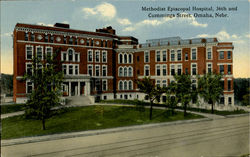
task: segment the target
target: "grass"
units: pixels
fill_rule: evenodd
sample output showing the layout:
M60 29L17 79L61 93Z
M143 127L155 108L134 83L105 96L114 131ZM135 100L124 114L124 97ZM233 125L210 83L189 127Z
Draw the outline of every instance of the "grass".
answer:
M203 118L202 116L191 114L184 118L182 112L178 112L172 117L169 110L164 110L154 109L153 112L153 118L150 122L149 117L149 109L141 110L140 108L141 112L137 107L125 106L127 107L109 106L89 106L87 107L80 107L68 108L67 111L52 117L46 121L46 130L42 130L41 121L36 120L32 119L25 119L24 116L17 116L8 118L2 120L2 139L8 139L32 136L60 133L80 131L101 129L118 127L136 125L146 124L153 123L166 122L179 120L190 119Z
M12 112L16 112L24 110L24 108L25 104L11 104L9 105L1 105L1 114L12 113Z

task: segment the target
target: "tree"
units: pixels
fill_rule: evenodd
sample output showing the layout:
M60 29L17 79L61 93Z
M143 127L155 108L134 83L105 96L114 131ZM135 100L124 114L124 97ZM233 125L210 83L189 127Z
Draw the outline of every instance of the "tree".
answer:
M174 110L176 106L178 103L178 97L177 99L176 94L175 85L173 81L169 86L164 88L163 90L165 91L166 101L166 106L170 107L171 109L172 115L174 115Z
M190 101L191 101L194 94L195 93L196 93L194 88L192 88L192 83L190 75L184 74L180 75L176 75L174 76L175 80L176 81L172 83L172 85L175 91L178 102L180 102L182 105L184 109L184 116L187 116L187 111L186 113L187 107L188 105Z
M137 83L138 87L140 91L141 92L145 93L147 98L149 99L150 103L150 115L149 117L151 121L152 119L152 114L153 108L153 104L155 100L158 101L160 100L160 97L163 92L163 91L160 87L156 86L155 85L151 79L149 78L151 77L145 77L141 80L138 80Z
M248 93L243 96L243 100L242 103L245 107L246 106L250 105L250 88L248 88Z
M33 89L26 104L25 110L25 114L27 118L31 117L42 121L42 129L45 130L45 120L52 116L52 107L54 107L60 105L61 87L63 76L58 58L57 54L59 54L60 50L61 49L56 49L56 50L53 56L48 56L50 55L45 56L45 57L44 61L41 61L38 57L34 57L32 61L32 73L28 72L24 75L24 79L32 82L33 84Z
M206 102L211 104L211 113L214 113L214 107L215 103L219 101L220 99L220 97L223 93L223 89L221 85L221 81L222 75L214 73L206 73L208 74L204 74L202 77L198 76L198 88L199 94L204 100Z

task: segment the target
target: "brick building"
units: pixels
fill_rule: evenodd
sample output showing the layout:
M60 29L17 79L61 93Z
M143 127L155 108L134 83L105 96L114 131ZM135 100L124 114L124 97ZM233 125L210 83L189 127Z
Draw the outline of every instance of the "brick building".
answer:
M94 32L71 29L68 24L57 23L52 27L37 25L17 23L14 30L13 35L14 69L14 92L14 102L25 102L27 99L27 94L31 92L33 87L32 82L22 80L23 75L27 72L31 72L32 67L31 63L34 56L44 59L45 54L52 54L60 47L59 58L62 62L62 70L64 74L64 79L62 87L64 97L71 96L78 96L82 95L89 96L95 96L96 99L144 99L144 94L138 92L136 85L135 80L148 76L155 80L156 85L163 86L167 86L173 79L174 74L188 73L192 76L194 86L197 82L195 75L201 75L207 72L216 71L224 74L222 82L224 85L224 95L221 99L221 103L227 105L234 105L233 80L233 47L232 43L226 42L220 42L215 38L204 38L186 39L184 40L179 37L175 37L147 40L145 44L138 44L138 39L131 36L122 36L116 35L116 31L110 26L102 29L98 29ZM163 96L161 101L165 101Z

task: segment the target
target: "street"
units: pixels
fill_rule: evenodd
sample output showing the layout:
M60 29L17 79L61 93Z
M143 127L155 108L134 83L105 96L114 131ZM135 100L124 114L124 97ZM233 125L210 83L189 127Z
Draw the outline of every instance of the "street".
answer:
M213 120L191 123L187 123L175 125L171 125L142 129L103 134L91 136L78 137L63 139L31 143L6 146L2 147L2 157L22 157L26 156L33 157L100 157L104 156L111 157L121 156L124 157L136 156L144 157L238 157L244 154L248 154L250 149L249 140L249 116L243 116L239 117L215 119Z

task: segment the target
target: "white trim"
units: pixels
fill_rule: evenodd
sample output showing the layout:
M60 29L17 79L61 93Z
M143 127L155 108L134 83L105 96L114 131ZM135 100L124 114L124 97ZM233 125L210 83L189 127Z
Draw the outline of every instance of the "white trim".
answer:
M176 54L177 52L177 60L176 61L182 61L183 60L182 57L183 59L182 53L182 49L177 49ZM182 59L178 60L178 51L180 51L181 57L181 58Z
M155 62L161 62L161 50L155 50ZM159 61L157 61L157 52L159 52Z
M97 70L96 72L97 68L98 66L99 68L99 75L98 76L101 76L101 72L100 65L95 65L95 76L97 76L96 74Z
M74 75L80 75L79 74L79 70L80 72L79 68L79 64L74 64ZM76 66L78 70L77 69L77 74L75 72L76 70Z
M161 70L162 68L161 69L161 64L156 64L155 67L155 76L161 76L162 76ZM159 72L161 73L159 75L157 74L157 70L161 71ZM157 68L158 66L159 68L160 69Z
M102 81L102 89L103 91L107 91L108 89L108 83L107 79L103 79ZM106 82L106 89L104 89L104 85L103 87L104 83L103 82Z
M150 51L144 51L144 63L150 63ZM148 53L148 62L146 62L146 58L145 53Z
M124 54L120 53L118 55L118 63L121 64L123 63L123 55ZM122 60L122 62L119 61ZM121 59L121 57L122 57L122 58Z
M217 63L217 65L233 65L233 63Z
M161 51L162 58L162 62L163 62L167 62L168 60L167 49L166 51L165 49ZM164 61L163 58L163 52L166 52L166 60Z
M27 69L28 65L31 65L31 70L33 75L33 73L32 62L26 62L25 65L25 71L27 74Z
M108 52L105 50L103 50L102 53L102 63L107 63L108 59ZM105 53L106 55L105 54L106 57L106 61L103 61L103 57Z
M93 50L92 49L88 49L87 52L87 62L88 62L92 63L94 59L93 56ZM93 60L89 61L89 52L91 52L91 56L93 57L91 57L92 59Z
M118 77L123 77L124 75L124 71L122 66L119 66L118 69ZM120 70L121 68L121 72L120 74Z
M47 49L50 48L51 50L51 58L53 58L53 47L47 46L45 48L45 54L47 58Z
M150 76L150 66L151 65L148 64L144 65L144 76ZM149 71L149 75L146 75L146 67L148 67Z
M133 77L133 67L132 66L128 66L128 77ZM130 68L131 70L131 76L130 73Z
M212 62L207 62L206 65L206 73L208 73L208 65L211 65L211 72L213 72L213 66Z
M221 49L219 48L218 47L217 52L220 51L233 51L233 48L225 48Z
M100 63L101 59L101 57L100 50L95 50L95 61L96 63ZM100 56L99 57L99 61L97 61L97 56ZM97 54L98 54L99 55L97 55Z
M206 60L213 60L213 48L211 47L207 47L206 50ZM208 49L211 49L211 59L208 59Z
M108 75L108 70L107 65L102 65L102 75L100 76L104 76L103 74L104 67L105 69L106 67L106 75L105 76L109 76Z
M161 72L162 75L160 76L167 76L168 75L167 71L168 72L167 68L167 64L162 64L162 73ZM166 75L163 75L163 72L164 68L163 67L166 66Z
M28 83L30 83L30 81L32 84L32 90L34 90L34 83L31 82L30 80L27 80L26 83L26 87L25 85L26 89L26 94L31 94L29 93L28 92Z
M87 64L87 71L88 69L87 74L89 74L91 76L93 76L93 69L94 71L93 66L92 64ZM91 75L89 73L89 67L91 67L92 71L91 70Z
M197 53L197 47L193 48L191 48L191 59L189 60L197 60L197 57L198 53L197 55L198 51ZM195 57L196 59L193 59L193 55L192 50L194 50L194 48L196 53Z
M192 65L196 65L196 75L198 75L198 68L197 63L191 63L191 75L193 75L193 72Z
M170 62L172 62L176 61L176 53L174 49L171 49L170 52ZM175 60L172 60L172 54L174 54L174 58L173 59Z
M37 56L38 48L41 48L41 52L42 56L41 54L41 60L45 59L44 58L43 53L43 46L38 45L37 47L36 45L36 58Z
M33 45L25 45L25 59L28 60L32 60L34 56L34 49ZM27 47L31 47L32 49L31 48L32 58L31 59L27 59Z

